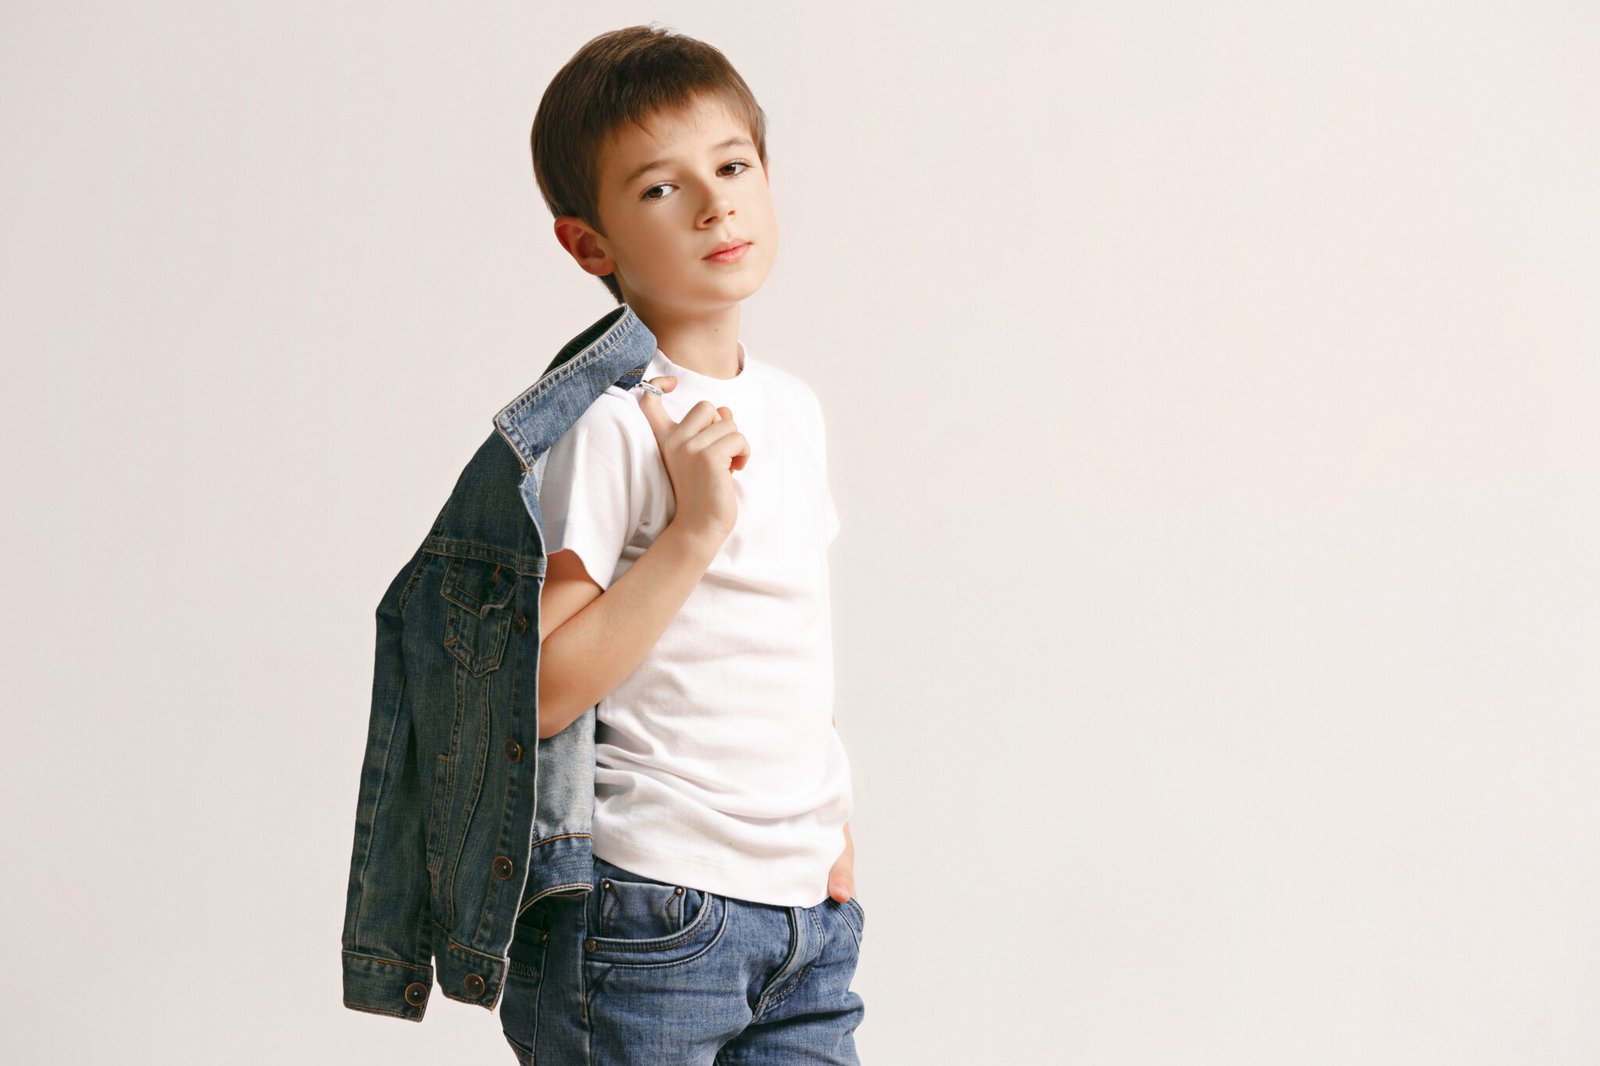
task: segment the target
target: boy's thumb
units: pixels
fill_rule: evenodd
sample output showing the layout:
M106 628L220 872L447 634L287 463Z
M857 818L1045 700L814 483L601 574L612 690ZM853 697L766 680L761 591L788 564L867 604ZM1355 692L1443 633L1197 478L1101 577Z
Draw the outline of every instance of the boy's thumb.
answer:
M676 377L671 375L664 375L639 384L636 389L640 406L658 439L674 424L660 402L660 396L676 384Z

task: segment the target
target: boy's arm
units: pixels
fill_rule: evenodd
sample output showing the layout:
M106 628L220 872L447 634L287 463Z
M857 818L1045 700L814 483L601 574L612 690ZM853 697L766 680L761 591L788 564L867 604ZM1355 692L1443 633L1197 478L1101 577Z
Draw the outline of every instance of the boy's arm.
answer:
M649 423L674 495L675 515L640 558L604 591L584 570L577 554L562 550L550 554L540 608L541 670L538 696L541 740L556 735L609 693L635 669L689 597L733 528L737 514L732 472L743 468L750 454L748 442L734 425L731 410L701 400L678 421L665 411L659 399L678 385L674 375L661 375L639 386L639 407Z
M540 628L541 640L538 701L539 737L543 739L556 735L617 687L639 664L686 601L720 548L721 542L671 522L631 566L604 591L589 577L576 553L562 549L549 557L541 604Z

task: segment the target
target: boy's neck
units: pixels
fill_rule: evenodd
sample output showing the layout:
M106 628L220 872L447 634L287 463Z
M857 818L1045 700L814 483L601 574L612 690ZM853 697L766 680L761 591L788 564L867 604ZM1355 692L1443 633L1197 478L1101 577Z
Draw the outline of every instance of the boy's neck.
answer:
M674 364L708 377L730 379L740 374L740 305L736 303L709 316L699 314L683 315L629 304L655 337L657 345Z

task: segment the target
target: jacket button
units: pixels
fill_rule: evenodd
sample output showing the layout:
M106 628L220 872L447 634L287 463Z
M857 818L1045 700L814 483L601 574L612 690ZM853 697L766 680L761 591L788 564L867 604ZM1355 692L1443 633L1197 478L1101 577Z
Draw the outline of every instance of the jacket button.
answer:
M513 614L512 624L517 633L522 634L528 629L528 620L526 616L520 612Z
M486 983L483 977L475 973L469 973L464 980L464 986L468 995L474 998L482 996L486 988Z
M508 857L502 856L497 856L493 862L493 870L494 876L502 880L510 879L514 871L514 865Z
M419 982L413 982L407 986L404 992L404 997L407 1003L413 1006L422 1006L428 998L428 986Z
M522 754L522 749L520 744L514 739L506 739L504 746L504 752L509 761L513 763L520 761Z

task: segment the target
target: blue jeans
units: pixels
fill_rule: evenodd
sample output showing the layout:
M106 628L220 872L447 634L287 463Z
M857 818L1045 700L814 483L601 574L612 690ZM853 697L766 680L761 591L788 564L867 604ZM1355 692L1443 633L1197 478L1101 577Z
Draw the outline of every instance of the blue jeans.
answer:
M595 856L595 888L584 897L546 897L519 915L500 1012L504 1032L522 1066L660 1066L777 1066L781 1064L859 1064L853 1034L864 1016L863 1000L848 987L856 970L865 916L856 899L841 904L830 897L814 907L789 907L750 902L640 876Z

